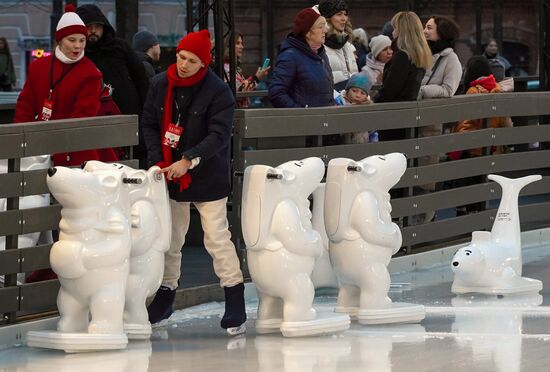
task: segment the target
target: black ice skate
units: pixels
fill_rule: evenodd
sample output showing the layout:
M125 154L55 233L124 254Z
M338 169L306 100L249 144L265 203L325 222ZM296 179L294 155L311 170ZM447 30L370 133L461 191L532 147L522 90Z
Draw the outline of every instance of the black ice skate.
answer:
M231 287L224 287L225 299L225 312L220 324L222 328L226 329L228 334L232 336L244 333L246 329L245 323L247 318L245 309L244 292L244 283L239 284Z
M160 287L151 303L147 308L149 320L152 326L156 326L156 327L164 325L173 312L172 306L175 300L176 290L172 290L168 287L164 286L160 286Z

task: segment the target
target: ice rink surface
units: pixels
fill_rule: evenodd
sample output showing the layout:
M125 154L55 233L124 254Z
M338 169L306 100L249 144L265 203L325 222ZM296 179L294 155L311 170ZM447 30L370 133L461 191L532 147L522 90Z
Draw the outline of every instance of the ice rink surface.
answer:
M231 339L219 326L224 303L210 303L175 312L166 327L155 329L150 342L131 342L125 351L70 354L58 351L31 349L23 345L0 350L0 372L38 371L43 372L73 372L208 371L232 372L237 371L284 372L365 371L381 372L392 371L477 371L528 372L550 371L550 246L524 249L524 276L542 280L545 286L541 293L501 297L476 295L454 296L450 290L453 277L448 265L393 275L390 295L394 301L404 301L426 305L426 318L419 324L380 326L363 326L353 322L349 330L340 334L320 337L284 338L279 334L257 335L254 329L257 301L252 295L247 302L247 334ZM315 308L328 310L333 308L336 300L335 292L323 290L316 299ZM253 287L246 290L253 293Z

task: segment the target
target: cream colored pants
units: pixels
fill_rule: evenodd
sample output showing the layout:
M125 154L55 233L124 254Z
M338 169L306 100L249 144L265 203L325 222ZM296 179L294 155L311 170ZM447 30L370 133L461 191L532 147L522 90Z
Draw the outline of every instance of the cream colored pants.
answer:
M243 277L235 247L231 239L226 208L227 198L209 202L193 202L199 212L203 231L205 248L213 259L213 264L216 275L220 278L220 286L225 287L230 287L243 282ZM172 238L169 251L165 253L164 276L162 284L177 288L181 270L181 251L190 224L190 202L178 202L170 200L172 223Z

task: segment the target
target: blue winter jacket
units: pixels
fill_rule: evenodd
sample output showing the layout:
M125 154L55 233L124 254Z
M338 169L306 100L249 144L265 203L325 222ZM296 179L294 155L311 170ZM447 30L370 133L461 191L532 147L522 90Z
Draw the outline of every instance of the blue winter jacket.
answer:
M290 108L330 106L334 105L333 92L334 87L331 68L323 46L315 53L304 40L297 39L291 33L282 43L269 86L269 99L274 107Z

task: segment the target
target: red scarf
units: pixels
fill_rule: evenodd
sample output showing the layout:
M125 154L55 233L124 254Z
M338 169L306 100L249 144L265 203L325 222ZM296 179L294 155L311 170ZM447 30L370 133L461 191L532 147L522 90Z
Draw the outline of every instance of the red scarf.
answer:
M201 68L197 73L190 77L186 78L180 78L177 73L177 64L171 64L167 71L168 85L164 103L164 115L162 123L162 134L161 138L164 138L166 132L172 120L173 94L174 87L186 87L194 85L203 79L207 72L207 68ZM161 168L165 168L173 164L172 149L170 146L162 145L163 156L164 160L156 164ZM178 182L180 186L180 191L189 188L191 181L191 176L188 172L178 178L173 178L171 182Z

